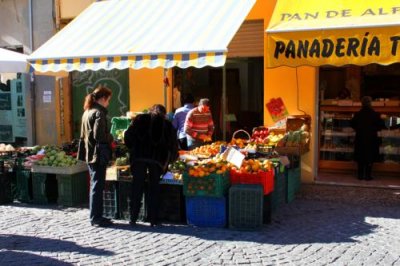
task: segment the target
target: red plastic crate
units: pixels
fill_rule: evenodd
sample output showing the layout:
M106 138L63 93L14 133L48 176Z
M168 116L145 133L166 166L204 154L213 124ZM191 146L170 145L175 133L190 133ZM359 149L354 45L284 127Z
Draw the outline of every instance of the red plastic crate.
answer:
M230 173L230 179L232 184L259 184L263 186L263 191L265 196L266 195L272 192L274 187L274 174L272 170L264 172L254 173L241 173L235 170L231 170Z

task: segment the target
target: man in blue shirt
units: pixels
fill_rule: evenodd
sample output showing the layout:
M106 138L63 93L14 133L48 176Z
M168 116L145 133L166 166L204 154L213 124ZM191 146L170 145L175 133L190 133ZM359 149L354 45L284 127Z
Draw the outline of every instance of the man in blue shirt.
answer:
M186 94L183 98L183 102L184 106L181 107L176 110L173 118L172 123L174 127L177 131L177 136L179 144L179 148L183 150L187 150L188 149L187 145L187 141L186 134L184 131L184 125L186 117L189 111L194 108L194 99L193 95L189 94Z

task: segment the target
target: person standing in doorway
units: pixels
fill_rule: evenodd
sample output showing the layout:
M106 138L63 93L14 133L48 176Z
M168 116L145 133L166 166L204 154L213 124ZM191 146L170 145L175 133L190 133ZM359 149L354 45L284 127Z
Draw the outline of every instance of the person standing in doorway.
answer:
M145 188L146 178L150 188L147 190L149 202L148 209L148 219L153 227L158 224L158 215L159 197L160 189L159 182L162 176L167 170L168 163L175 161L178 155L176 132L171 122L166 119L166 110L163 105L157 104L151 108L149 113L141 114L135 117L131 124L124 134L124 141L129 150L131 169L133 178L132 185L132 192L130 204L130 225L135 226L140 212L142 197Z
M184 132L186 133L187 139L188 149L191 150L202 145L206 142L211 142L214 129L214 125L212 117L210 110L210 102L208 98L204 98L199 100L199 105L188 112L185 122L184 127Z
M183 97L183 101L184 105L176 110L173 118L172 123L174 127L177 131L177 135L179 147L182 150L186 150L188 149L186 133L185 134L184 128L185 120L188 113L188 112L194 108L194 98L192 94L188 94Z
M377 160L379 153L379 146L380 144L378 136L378 132L385 127L384 121L380 118L380 114L378 112L374 111L371 104L372 100L370 96L364 96L361 101L362 103L362 109L355 114L351 121L351 125L356 133L354 147L354 158L357 163L358 169L357 176L359 180L372 180L373 178L371 174L372 170L373 162Z
M86 96L84 103L84 112L82 117L81 132L81 141L85 144L80 146L78 153L78 159L86 161L88 165L90 177L90 221L92 226L106 227L113 224L111 220L103 217L103 192L105 184L106 169L112 153L111 144L113 140L109 127L107 119L108 108L112 94L112 92L108 87L100 86Z

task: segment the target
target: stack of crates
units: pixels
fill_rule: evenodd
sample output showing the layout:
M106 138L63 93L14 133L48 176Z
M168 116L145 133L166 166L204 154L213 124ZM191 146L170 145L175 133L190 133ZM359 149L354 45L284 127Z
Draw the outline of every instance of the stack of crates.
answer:
M186 219L185 204L183 193L183 189L182 185L178 184L160 184L160 190L159 203L160 201L158 217L160 221L170 222L177 223L185 223Z
M263 172L257 173L242 173L235 170L231 170L230 174L231 184L242 184L261 185L263 189L263 223L267 224L271 222L271 211L272 213L271 206L271 196L274 189L274 172L271 168L271 170Z
M115 219L130 220L130 202L131 198L132 182L129 180L121 180L117 181L106 181L105 188L103 192L103 216L108 218ZM146 192L142 199L142 204L138 219L138 221L147 221L147 199L145 198Z
M301 169L300 156L291 156L290 161L290 165L286 172L286 182L287 186L286 201L288 203L292 202L295 198L296 193L300 190L301 182Z
M200 178L196 177L191 177L186 171L183 175L184 193L186 197L186 215L188 224L201 227L225 227L227 223L227 200L226 196L230 185L229 176L229 172L222 174L212 174Z
M254 230L258 229L262 226L263 222L264 195L263 190L263 185L238 184L240 185L233 185L229 190L229 227L233 229L244 230Z
M16 199L21 202L28 203L32 201L32 178L31 171L28 169L24 169L20 168L22 169L17 169L16 174L16 185L17 183Z
M271 211L274 212L282 205L286 203L286 190L287 192L286 183L286 167L285 167L279 162L274 162L275 165L274 170L274 189L272 193L271 194Z
M5 168L4 160L0 160L0 204L4 204L13 202L13 198L11 186L11 180Z
M32 175L32 190L33 200L32 198L33 203L40 204L57 203L58 193L57 182L56 175L54 174L41 173L33 172Z
M87 203L88 199L88 172L87 171L83 172L79 172L74 174L67 175L61 174L57 174L56 176L58 187L58 197L57 204L65 206L74 206L82 204Z
M88 201L88 171L69 174L55 174L35 172L32 173L32 202L38 204L56 203L65 206L75 206L89 202Z

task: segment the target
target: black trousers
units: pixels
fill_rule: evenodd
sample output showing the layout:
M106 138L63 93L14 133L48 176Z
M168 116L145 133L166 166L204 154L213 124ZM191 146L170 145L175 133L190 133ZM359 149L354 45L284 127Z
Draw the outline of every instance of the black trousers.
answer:
M135 162L131 165L132 177L133 175L132 188L132 192L130 204L131 216L131 221L136 222L138 218L141 206L142 197L145 190L145 182L147 178L149 186L147 190L149 203L148 201L148 218L149 222L154 223L158 223L159 196L160 192L160 178L163 172L160 166L154 163L140 162Z
M371 172L372 174L372 167L373 163L369 162L367 162L359 161L358 164L358 176L357 174L358 179L363 180L361 179L370 180L372 179Z

